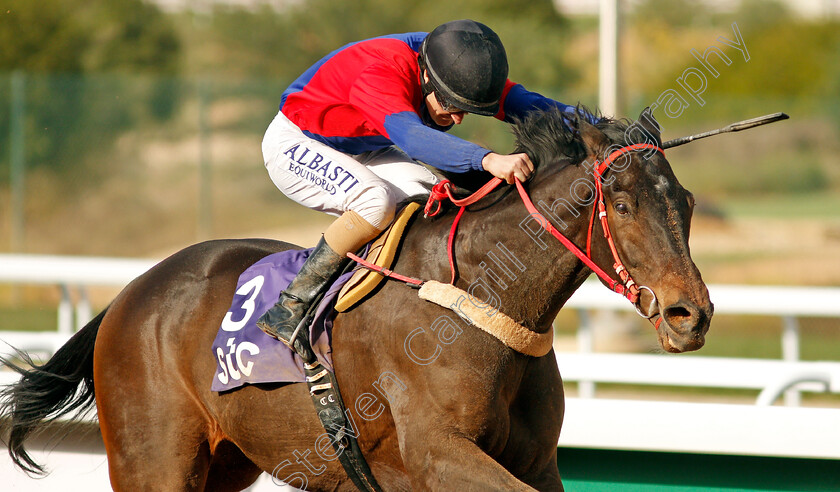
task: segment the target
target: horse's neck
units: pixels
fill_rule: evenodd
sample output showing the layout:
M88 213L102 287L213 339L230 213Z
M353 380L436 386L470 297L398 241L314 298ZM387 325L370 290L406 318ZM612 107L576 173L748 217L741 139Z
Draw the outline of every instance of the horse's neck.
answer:
M470 211L464 213L455 238L455 259L458 275L456 285L469 292L479 300L499 302L501 311L530 329L541 332L547 330L563 304L591 272L567 249L533 220L515 191L511 191L492 206ZM423 255L418 266L435 280L449 281L449 269L446 253L446 244L454 214L450 211L447 215L413 229L419 236L412 243L418 246L418 256ZM539 210L548 217L547 208L554 205L555 217L563 220L564 224L553 224L565 235L580 245L584 243L588 224L587 210L578 210L577 215L556 206L563 192L554 197L543 179L543 183L538 182L532 197ZM563 186L557 186L557 192L567 187L575 179L571 179Z

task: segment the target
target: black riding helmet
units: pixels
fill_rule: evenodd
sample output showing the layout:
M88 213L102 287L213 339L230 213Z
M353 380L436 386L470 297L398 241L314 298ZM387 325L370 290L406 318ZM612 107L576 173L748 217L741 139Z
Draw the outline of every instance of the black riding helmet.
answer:
M508 76L508 65L505 51L501 41L497 34L484 24L470 20L458 20L445 23L434 29L422 43L418 59L421 69L421 81L425 95L434 90L442 105L449 104L461 110L490 117L499 111L499 101ZM422 80L422 69L426 70L430 79L428 84Z

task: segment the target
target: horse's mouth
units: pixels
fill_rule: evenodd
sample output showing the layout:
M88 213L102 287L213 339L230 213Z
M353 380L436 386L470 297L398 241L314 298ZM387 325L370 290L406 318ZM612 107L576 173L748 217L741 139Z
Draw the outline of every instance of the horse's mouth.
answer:
M672 353L679 353L698 350L704 346L705 342L705 337L703 331L693 331L687 335L681 335L673 331L664 321L658 329L658 336L661 347L666 351Z
M655 313L649 318L657 331L658 339L661 346L666 352L678 353L698 350L705 345L705 335L708 331L714 311L713 303L709 302L699 304L688 300L681 300L663 306L658 304Z

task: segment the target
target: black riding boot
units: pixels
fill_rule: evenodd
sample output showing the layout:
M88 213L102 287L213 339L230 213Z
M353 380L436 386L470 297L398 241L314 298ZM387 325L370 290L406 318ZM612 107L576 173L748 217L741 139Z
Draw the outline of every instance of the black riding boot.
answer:
M295 330L314 300L330 283L346 262L347 258L333 251L322 237L303 265L300 271L285 290L281 294L277 303L258 319L257 326L267 334L279 340L297 352L296 348L301 348L299 342L302 336L308 340L308 327L303 327L296 337L294 348L289 342Z

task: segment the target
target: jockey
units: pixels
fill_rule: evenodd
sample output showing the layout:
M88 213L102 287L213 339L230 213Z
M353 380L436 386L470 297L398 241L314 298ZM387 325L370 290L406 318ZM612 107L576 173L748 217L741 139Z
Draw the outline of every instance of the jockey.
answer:
M326 230L295 279L281 295L279 301L256 323L263 331L287 344L312 301L330 282L345 263L347 252L354 252L380 234L392 221L397 203L428 193L438 178L418 161L442 170L456 172L483 170L512 184L515 178L525 181L533 171L534 165L525 153L503 155L445 133L470 112L511 122L531 110L555 107L573 113L575 108L534 93L509 80L506 53L498 35L485 25L468 19L444 23L429 33L418 32L385 36L349 44L324 57L295 80L281 97L280 110L268 128L262 146L266 167L273 182L285 195L304 206L339 216Z

